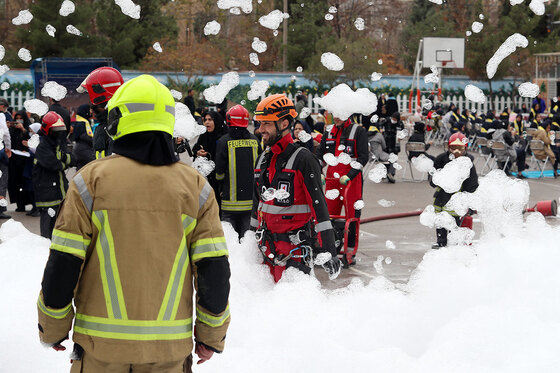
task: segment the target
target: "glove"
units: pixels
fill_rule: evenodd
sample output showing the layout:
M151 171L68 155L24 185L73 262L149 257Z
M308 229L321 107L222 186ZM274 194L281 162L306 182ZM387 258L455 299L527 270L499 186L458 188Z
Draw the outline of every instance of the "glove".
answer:
M335 280L339 275L341 271L341 263L339 259L335 256L325 263L323 265L324 270L328 273L330 281L331 280Z
M340 176L339 183L343 185L347 185L350 180L351 179L347 176L345 175L341 177Z
M326 185L326 181L325 176L324 174L321 174L321 182L324 187Z
M341 263L337 256L333 257L331 253L327 252L323 252L318 254L315 259L314 262L315 265L321 265L328 274L331 281L337 278L341 271Z

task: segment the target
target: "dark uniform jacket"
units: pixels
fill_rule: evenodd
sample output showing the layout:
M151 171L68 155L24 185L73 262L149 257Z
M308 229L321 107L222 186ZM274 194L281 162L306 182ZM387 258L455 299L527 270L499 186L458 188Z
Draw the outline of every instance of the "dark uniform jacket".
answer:
M108 115L107 111L98 114L96 117L99 123L95 130L93 137L93 148L95 152L95 156L97 159L102 158L108 156L112 154L113 140L109 135L106 130Z
M256 137L249 132L246 128L230 128L229 133L221 137L218 141L216 148L216 179L220 184L222 211L239 212L246 212L251 211L253 202L253 191L254 169L257 158L260 153L259 148L259 143Z
M443 189L433 183L430 176L430 185L436 188L434 195L434 203L433 203L436 212L440 212L444 210L444 206L448 203L454 193L448 193ZM467 192L471 193L475 192L478 187L478 178L474 163L471 169L469 177L463 182L461 187L460 192ZM451 161L449 152L445 152L436 157L434 164L434 168L437 170L442 169L445 165ZM445 210L446 211L455 216L456 212L449 210ZM470 154L465 155L470 158L472 162L474 159Z
M36 150L32 175L34 189L37 207L49 207L56 206L62 203L68 189L68 181L64 172L70 165L71 161L71 155L66 153L65 145L60 143L65 139L58 139L48 136L41 136L39 145Z

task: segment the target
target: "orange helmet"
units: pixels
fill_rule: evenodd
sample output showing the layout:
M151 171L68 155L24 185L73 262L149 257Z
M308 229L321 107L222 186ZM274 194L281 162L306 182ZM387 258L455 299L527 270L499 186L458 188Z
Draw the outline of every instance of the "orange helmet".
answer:
M298 115L293 102L288 97L283 94L276 94L267 97L260 102L257 107L254 114L257 121L277 121L284 117L289 116L295 119Z
M450 137L448 141L448 145L451 146L455 145L456 146L462 146L466 147L468 140L465 135L460 132L457 132Z

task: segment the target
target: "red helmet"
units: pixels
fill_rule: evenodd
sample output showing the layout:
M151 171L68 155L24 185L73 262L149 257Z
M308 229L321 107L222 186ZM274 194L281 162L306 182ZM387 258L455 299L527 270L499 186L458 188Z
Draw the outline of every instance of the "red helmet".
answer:
M448 142L448 146L462 146L466 147L468 142L468 140L465 135L460 132L458 132L450 136Z
M124 82L123 78L119 71L111 67L101 67L91 72L81 84L76 91L80 93L88 92L91 103L95 105L109 101L116 91Z
M55 131L66 131L66 126L62 117L57 113L53 111L49 111L48 113L44 115L41 121L41 127L39 133L44 135L48 135Z
M248 110L241 105L236 105L226 112L226 121L229 126L234 127L242 127L247 128L249 123L249 114Z

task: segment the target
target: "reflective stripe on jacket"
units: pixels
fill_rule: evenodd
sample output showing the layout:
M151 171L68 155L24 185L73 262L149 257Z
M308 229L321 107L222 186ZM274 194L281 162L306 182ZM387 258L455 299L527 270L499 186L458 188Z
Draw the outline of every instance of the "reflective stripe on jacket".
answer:
M102 361L138 363L176 361L186 357L192 349L193 325L196 325L196 339L217 351L222 351L229 320L227 297L229 293L229 266L227 262L228 251L220 224L214 192L204 177L190 167L179 162L165 166L146 165L125 157L114 155L90 163L80 170L71 183L54 230L48 267L54 254L70 255L83 261L79 281L75 288L75 315L73 340L82 346L87 353ZM38 301L40 333L43 342L52 343L69 332L74 314L71 302L61 309L51 307L44 301L51 298L49 283L58 281L46 268L42 291ZM224 280L219 291L212 291L217 278ZM196 307L196 321L192 320ZM196 289L196 301L192 300ZM208 267L213 276L208 276Z

